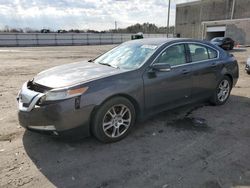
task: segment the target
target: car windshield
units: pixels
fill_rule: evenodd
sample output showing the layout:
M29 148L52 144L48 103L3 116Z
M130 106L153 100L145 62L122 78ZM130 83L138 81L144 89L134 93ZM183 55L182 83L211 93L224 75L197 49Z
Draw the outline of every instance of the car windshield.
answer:
M221 42L223 39L223 37L217 37L211 40L214 42Z
M127 69L135 69L141 66L155 51L157 47L156 45L135 44L128 43L119 46L104 54L93 61L96 63L111 66L116 68Z

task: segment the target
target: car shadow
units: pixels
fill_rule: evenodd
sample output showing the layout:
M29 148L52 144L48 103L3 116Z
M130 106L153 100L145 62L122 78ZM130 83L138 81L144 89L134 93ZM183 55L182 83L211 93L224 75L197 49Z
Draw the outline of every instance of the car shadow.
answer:
M52 138L41 134L26 131L23 137L23 142L26 152L37 168L53 185L60 188L65 187L159 187L165 186L176 187L183 187L186 183L192 187L204 187L212 181L219 184L230 185L250 185L250 172L249 165L250 151L247 149L249 145L250 130L246 123L249 121L249 115L244 114L246 110L250 111L250 98L232 95L227 104L220 106L209 106L206 104L194 104L183 107L162 113L153 117L146 121L138 123L129 136L119 142L108 144L103 144L97 141L93 137L77 140ZM239 131L239 123L242 127ZM221 179L218 183L218 175Z

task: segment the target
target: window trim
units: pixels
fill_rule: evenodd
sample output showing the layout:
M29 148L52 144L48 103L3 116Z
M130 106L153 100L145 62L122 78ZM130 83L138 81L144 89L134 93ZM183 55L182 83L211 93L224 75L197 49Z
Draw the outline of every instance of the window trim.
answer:
M170 47L177 44L184 44L186 50L185 53L186 59L186 63L179 65L171 66L171 68L179 67L193 64L201 63L206 62L212 60L216 60L220 58L220 51L213 47L207 44L206 44L199 42L189 41L185 41L183 42L178 42L171 44L167 46L162 50L159 53L154 59L150 65L150 66L153 65L162 53L163 52ZM185 46L189 44L197 44L208 47L215 50L217 52L217 56L216 58L199 61L193 62L192 61L188 62L187 60L191 60L190 57L190 53L189 55L190 51L186 48L188 48L188 45L187 47Z

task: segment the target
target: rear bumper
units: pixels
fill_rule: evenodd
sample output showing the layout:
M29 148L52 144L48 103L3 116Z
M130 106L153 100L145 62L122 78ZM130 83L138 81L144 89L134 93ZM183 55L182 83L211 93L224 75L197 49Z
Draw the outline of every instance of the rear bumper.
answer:
M93 106L82 107L79 109L75 109L75 98L71 98L73 99L68 99L63 101L59 101L53 104L42 106L37 106L30 111L24 111L18 110L18 117L20 125L30 130L40 132L51 132L56 135L60 135L60 134L70 130L81 130L81 136L89 136L90 134L89 125L91 113L93 109ZM78 131L75 132L79 133Z

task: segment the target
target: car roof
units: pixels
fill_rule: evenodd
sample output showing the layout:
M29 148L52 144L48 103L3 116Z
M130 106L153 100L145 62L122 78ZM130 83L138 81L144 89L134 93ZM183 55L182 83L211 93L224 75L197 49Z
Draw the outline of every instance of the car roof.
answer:
M142 38L144 39L139 39L126 42L127 43L129 43L141 45L160 45L174 40L174 38Z
M200 42L198 43L209 44L206 41L193 39L187 38L144 38L142 39L132 40L125 43L128 43L142 45L155 45L160 46L167 43L172 42Z

